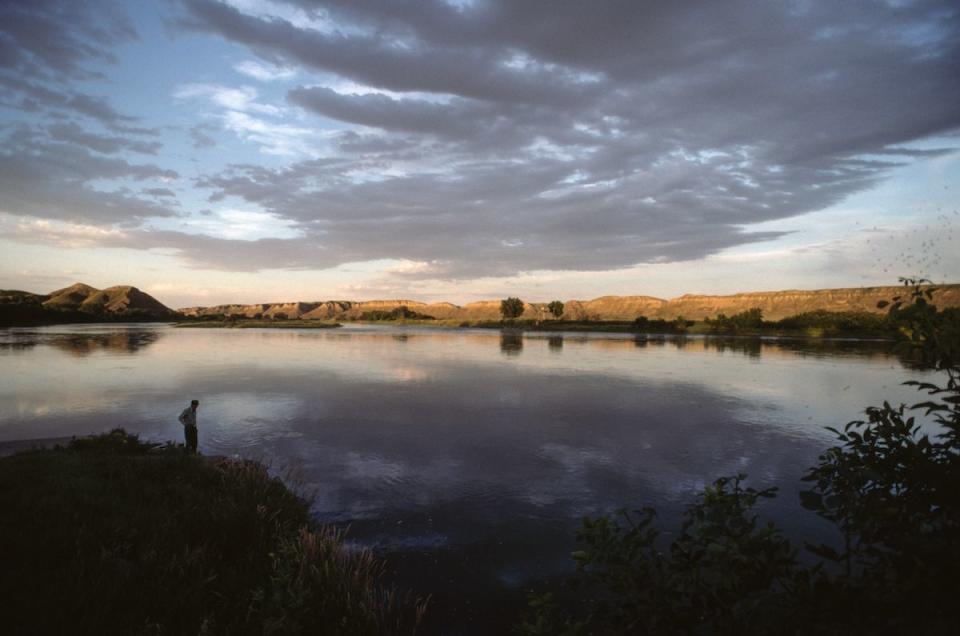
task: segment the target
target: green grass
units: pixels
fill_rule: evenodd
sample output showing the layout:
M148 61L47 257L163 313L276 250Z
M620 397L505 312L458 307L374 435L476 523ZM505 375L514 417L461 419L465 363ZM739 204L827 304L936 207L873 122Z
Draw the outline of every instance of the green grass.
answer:
M5 513L0 528L0 625L9 634L285 634L290 633L369 634L412 633L425 605L381 587L382 564L365 551L346 552L336 529L309 527L308 505L257 462L191 455L180 446L146 444L120 430L101 436L76 440L65 448L30 451L0 459L0 509Z

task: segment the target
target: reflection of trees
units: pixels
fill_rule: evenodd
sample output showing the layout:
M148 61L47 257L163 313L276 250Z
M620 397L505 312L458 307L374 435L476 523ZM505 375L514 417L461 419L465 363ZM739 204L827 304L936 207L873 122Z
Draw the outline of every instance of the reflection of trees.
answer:
M501 353L510 356L515 356L521 354L523 347L523 337L522 333L512 332L501 332L500 337L500 347Z
M98 351L108 351L114 353L123 353L132 354L155 343L160 337L160 333L152 330L131 330L100 334L58 334L48 339L45 343L70 354L78 356L86 356Z
M611 349L672 347L678 350L692 353L711 351L744 355L751 358L766 356L795 357L826 357L830 356L873 359L894 356L907 368L922 368L915 359L916 355L910 349L889 341L842 339L767 338L726 336L687 336L639 334L632 338L600 338L590 339L567 335L565 344L583 344L598 348Z
M563 336L556 335L548 337L548 346L551 351L559 351L563 350L564 340Z
M32 349L39 343L31 335L30 339L21 339L21 334L14 334L14 339L10 341L0 341L0 350L10 350L15 351Z
M724 353L728 351L742 354L751 358L760 358L764 347L763 341L758 338L704 338L704 350L714 350L720 353Z

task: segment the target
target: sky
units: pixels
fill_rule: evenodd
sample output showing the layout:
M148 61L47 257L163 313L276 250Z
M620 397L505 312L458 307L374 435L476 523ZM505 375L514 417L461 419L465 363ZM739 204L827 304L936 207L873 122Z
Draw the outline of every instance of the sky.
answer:
M398 298L462 303L511 295L534 301L620 295L675 297L682 294L888 285L907 275L960 283L960 6L955 1L753 0L667 2L530 0L178 0L162 1L0 0L0 287L45 292L80 281L99 287L132 283L172 307L239 302Z

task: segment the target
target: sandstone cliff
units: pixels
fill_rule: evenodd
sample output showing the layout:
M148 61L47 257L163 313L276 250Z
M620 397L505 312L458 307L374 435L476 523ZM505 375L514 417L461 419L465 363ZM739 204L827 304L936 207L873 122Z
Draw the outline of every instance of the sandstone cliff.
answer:
M722 313L730 315L753 308L761 308L765 319L775 320L806 312L821 310L836 312L850 311L880 313L877 302L905 294L905 288L900 286L814 290L796 290L743 293L725 296L686 295L670 300L656 317L671 318L682 316L688 319L699 320ZM942 308L960 306L960 285L936 286L935 303Z
M651 318L672 319L680 316L697 321L723 313L729 315L757 307L761 309L766 319L775 320L810 311L861 311L878 313L877 302L905 294L905 288L898 286L883 287L755 292L718 296L689 294L670 300L646 296L606 296L590 300L571 300L565 302L564 320L632 320L641 315ZM426 303L409 300L376 300L372 301L327 301L229 305L184 308L179 311L188 316L223 315L254 317L272 317L283 312L288 318L349 320L358 318L365 312L374 310L387 311L403 306L438 319L473 321L500 320L500 300L479 301L460 306L449 303ZM934 300L941 307L960 306L960 284L939 286ZM548 318L547 303L525 303L522 318Z

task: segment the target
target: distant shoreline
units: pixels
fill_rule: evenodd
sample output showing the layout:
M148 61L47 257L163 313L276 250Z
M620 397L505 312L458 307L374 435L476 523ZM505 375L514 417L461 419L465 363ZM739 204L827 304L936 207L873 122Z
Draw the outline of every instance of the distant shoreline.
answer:
M154 319L150 320L93 320L57 322L22 322L14 324L0 324L0 329L64 326L104 326L157 324L188 329L336 329L348 324L430 328L439 330L460 329L488 329L523 332L620 333L654 337L670 336L674 337L693 336L753 338L782 338L816 340L838 339L868 341L896 342L897 334L886 331L828 329L820 327L810 327L802 329L786 329L773 327L726 332L713 331L707 321L691 321L685 331L644 327L629 321L577 321L555 320L540 321L524 320L511 321L413 320L384 320L374 321L352 320L345 323L316 320L289 319L285 320L256 320L252 319L214 320L195 319L175 321Z
M352 320L344 324L370 325L390 327L415 327L441 330L458 329L488 329L521 332L620 333L657 338L667 336L673 337L694 336L752 338L781 338L815 340L839 339L884 342L893 342L897 340L896 335L888 331L826 329L822 327L811 327L803 329L787 329L773 327L726 332L714 332L706 321L692 321L685 331L641 326L631 321L529 321L525 320L509 321L413 320L382 320L374 321ZM233 329L254 328L277 329L325 329L343 327L344 323L333 323L315 320L288 319L284 320L262 320L240 319L224 321L199 319L173 323L174 328L215 328Z
M173 323L174 328L215 328L236 329L253 328L288 329L292 328L307 329L330 329L342 327L341 323L337 322L333 323L313 320L230 320L220 321L199 320L195 321L182 321Z

